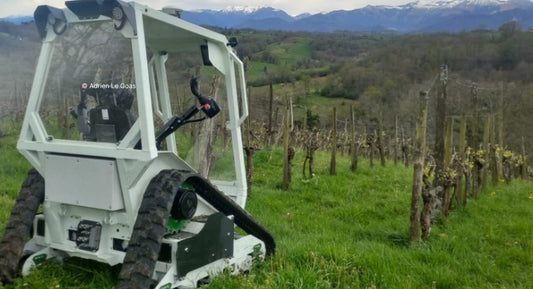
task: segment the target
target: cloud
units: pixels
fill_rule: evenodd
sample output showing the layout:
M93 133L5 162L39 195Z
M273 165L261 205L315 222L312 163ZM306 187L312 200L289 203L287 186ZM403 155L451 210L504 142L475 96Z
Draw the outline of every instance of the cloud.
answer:
M63 0L0 0L0 17L19 16L25 16L32 15L36 8L40 5L48 5L60 8L65 7Z
M334 10L350 10L360 8L369 5L397 5L412 2L408 0L381 0L377 1L369 0L339 0L335 1L313 0L307 0L303 6L301 1L287 0L182 0L178 1L172 0L136 0L136 2L149 6L156 9L160 9L165 6L174 6L186 10L208 9L219 10L232 6L267 7L271 7L283 10L290 14L295 15L308 12L313 13L326 12ZM32 15L38 5L48 5L60 8L65 7L64 0L0 0L0 17L15 16L25 16Z

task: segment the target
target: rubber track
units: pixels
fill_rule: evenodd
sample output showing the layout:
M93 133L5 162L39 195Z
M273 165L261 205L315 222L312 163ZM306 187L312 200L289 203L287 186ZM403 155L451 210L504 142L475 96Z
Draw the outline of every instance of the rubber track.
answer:
M154 284L152 276L160 249L162 239L166 231L166 224L173 202L174 197L182 182L181 174L175 170L163 170L151 180L147 188L140 206L138 214L133 231L124 260L116 288L119 289L144 289L151 288Z
M4 283L12 283L14 278L19 274L19 262L22 256L24 247L28 239L35 215L40 205L43 201L45 193L45 185L44 180L40 174L35 169L31 169L22 185L13 209L12 209L10 218L6 226L2 240L0 243L0 281Z
M154 281L151 279L161 246L161 241L165 234L166 228L166 222L169 215L174 198L184 180L194 187L197 194L203 198L216 209L226 215L233 215L235 223L246 232L255 236L265 242L268 256L275 253L275 242L270 232L254 220L252 216L231 199L217 189L202 177L197 174L182 173L176 170L164 170L152 179L147 188L141 204L121 270L116 289L146 289L154 285Z

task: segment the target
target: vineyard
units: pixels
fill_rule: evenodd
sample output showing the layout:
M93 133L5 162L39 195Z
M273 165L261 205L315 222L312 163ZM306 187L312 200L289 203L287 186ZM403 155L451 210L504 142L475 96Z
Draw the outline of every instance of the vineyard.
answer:
M362 156L355 173L350 169L351 161L348 154L339 152L336 176L330 176L330 152L316 151L314 176L311 180L300 174L306 153L298 147L295 151L293 179L289 190L283 190L280 169L283 165L283 153L281 147L259 150L254 156L255 169L253 190L248 204L248 210L270 229L277 239L279 251L276 256L245 276L220 276L208 288L529 288L533 286L530 276L533 265L533 226L532 222L533 186L530 182L514 181L509 184L502 183L480 191L477 200L472 199L467 207L451 211L448 218L436 217L428 243L409 243L409 211L412 182L412 168L390 162L384 167L376 165L372 169L368 158ZM113 288L119 269L73 258L63 266L51 264L42 267L23 279L17 279L14 285L0 288ZM16 135L0 138L1 159L0 180L3 185L0 203L0 227L2 231L28 165L14 150Z

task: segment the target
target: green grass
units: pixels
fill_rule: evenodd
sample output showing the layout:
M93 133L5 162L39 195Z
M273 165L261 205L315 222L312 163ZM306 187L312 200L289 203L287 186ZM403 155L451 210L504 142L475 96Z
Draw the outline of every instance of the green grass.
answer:
M14 129L8 129L6 127L1 131L8 132L8 136L0 137L0 232L4 232L5 225L8 219L16 197L22 183L30 167L29 163L25 159L24 160L16 149L16 145L17 137L14 133Z
M349 165L347 158L340 158L337 176L328 176L329 154L318 153L317 177L309 182L300 177L301 152L295 161L294 178L289 191L278 190L281 180L279 169L281 164L279 151L275 151L271 163L267 152L258 153L256 180L247 208L273 232L278 243L278 255L247 277L234 277L226 276L215 281L210 288L228 288L228 283L238 288L533 288L533 279L530 275L533 270L533 202L529 197L533 188L532 183L516 181L509 185L501 185L482 194L479 200L471 200L467 208L454 210L449 218L441 220L433 229L430 242L410 245L408 239L410 194L412 170L390 164L384 168L380 166L370 169L367 162L363 160L358 171L352 174L348 169Z
M325 78L315 78L310 88L309 95L304 96L304 85L301 81L293 84L275 84L273 88L275 103L275 107L285 106L286 101L291 97L293 101L294 107L295 120L301 121L304 116L304 106L313 113L319 115L320 119L321 127L325 126L329 127L331 122L333 107L337 107L337 112L339 124L344 121L350 114L351 105L358 107L358 101L354 100L338 98L328 98L320 95L320 89L322 85L326 80ZM269 86L253 87L251 93L251 113L252 120L262 120L262 117L256 115L254 110L256 106L260 108L260 104L268 103L269 99ZM267 111L264 109L258 109L262 113ZM344 124L338 128L344 130Z
M288 65L294 65L298 60L311 58L311 46L310 48L311 39L304 37L295 37L282 43L277 43L270 46L269 48L271 52L279 57L281 63Z
M251 59L248 74L248 80L254 81L261 77L265 77L265 67L270 75L274 75L280 73L293 73L298 62L304 60L312 59L311 38L303 36L301 37L292 37L280 43L276 42L265 47L263 51L251 55ZM311 74L328 69L327 65L322 67L313 69L308 69L298 68L299 74ZM275 62L263 62L261 55L266 52L276 60Z
M329 176L329 153L316 153L316 177L311 180L302 179L303 152L298 151L294 161L293 180L288 191L281 190L281 149L265 150L255 153L255 177L247 208L258 220L271 230L277 241L278 254L246 275L231 276L223 275L216 278L208 288L533 288L533 198L533 183L518 181L487 189L478 200L470 200L466 208L453 210L450 216L433 226L430 242L409 244L408 239L410 196L412 169L390 163L385 168L378 165L371 169L367 161L362 158L357 172L350 172L348 156L338 156L337 176ZM15 284L0 288L112 288L119 268L73 258L64 265L48 265L40 267L28 276L17 280ZM2 187L0 201L2 230L25 172L29 167L14 150L15 137L0 138L0 167Z

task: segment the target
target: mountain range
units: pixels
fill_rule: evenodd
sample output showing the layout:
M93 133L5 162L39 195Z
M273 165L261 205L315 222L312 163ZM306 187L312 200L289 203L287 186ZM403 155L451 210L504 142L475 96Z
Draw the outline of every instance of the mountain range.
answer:
M303 31L323 32L340 31L385 31L408 32L438 32L442 31L453 32L468 31L478 29L496 29L504 23L515 21L519 23L523 29L533 29L533 3L529 0L442 0L438 1L420 0L399 6L367 6L363 8L352 10L340 10L324 13L292 16L283 11L269 7L255 8L245 7L226 9L217 11L213 10L183 11L182 18L195 24L229 28L248 28L264 30Z
M533 29L533 0L419 0L400 6L376 6L370 5L363 8L351 10L339 10L325 13L311 14L303 14L296 16L292 16L281 10L269 7L232 7L222 10L204 10L186 11L182 12L182 18L195 24L225 28L247 28L263 30L300 31L322 32L341 31L391 31L403 33L416 32L452 32L469 31L479 29L496 29L504 23L515 21L525 30ZM1 20L17 23L31 21L31 16L5 18Z

